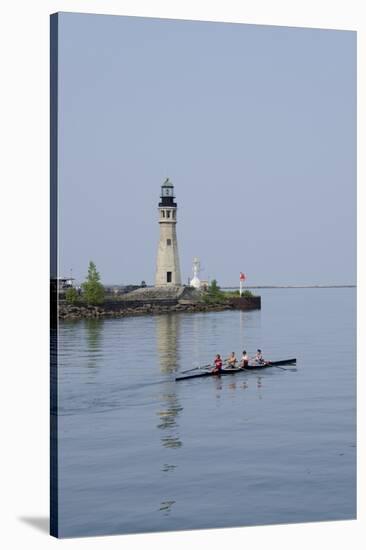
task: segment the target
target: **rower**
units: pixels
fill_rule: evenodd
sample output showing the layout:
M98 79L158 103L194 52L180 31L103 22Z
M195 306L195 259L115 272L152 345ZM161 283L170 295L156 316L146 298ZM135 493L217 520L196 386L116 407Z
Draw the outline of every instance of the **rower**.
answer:
M246 368L248 366L249 362L249 357L245 349L242 353L242 355L240 363L240 367L242 368Z
M213 373L211 374L217 374L218 376L221 372L222 368L222 362L221 358L219 354L217 354L214 361L214 368L211 372Z
M235 367L236 363L237 363L237 359L235 355L235 352L231 352L231 353L227 359L224 361L228 363L229 367Z
M264 364L264 361L261 350L259 349L258 348L256 354L253 358L256 364Z

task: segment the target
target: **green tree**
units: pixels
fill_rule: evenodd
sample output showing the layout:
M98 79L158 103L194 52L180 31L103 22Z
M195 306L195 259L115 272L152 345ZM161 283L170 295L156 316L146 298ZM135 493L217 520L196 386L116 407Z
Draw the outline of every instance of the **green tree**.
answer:
M73 287L66 289L65 295L66 301L71 304L75 304L78 301L79 297L77 290Z
M95 263L90 260L88 270L88 274L85 282L82 283L83 295L86 302L91 305L97 305L102 303L104 299L104 288L100 281L100 275L96 269Z

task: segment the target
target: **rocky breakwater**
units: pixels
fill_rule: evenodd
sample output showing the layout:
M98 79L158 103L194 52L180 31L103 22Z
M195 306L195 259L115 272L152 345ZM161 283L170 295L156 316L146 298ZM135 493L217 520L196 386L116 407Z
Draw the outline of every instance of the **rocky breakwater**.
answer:
M239 298L233 298L215 303L206 303L201 293L189 287L171 287L169 288L151 288L139 289L123 295L117 299L105 300L100 306L93 306L80 302L76 304L59 303L58 312L58 318L68 320L87 318L99 318L122 317L135 315L160 314L175 312L201 312L218 311L232 309L260 309L260 297Z

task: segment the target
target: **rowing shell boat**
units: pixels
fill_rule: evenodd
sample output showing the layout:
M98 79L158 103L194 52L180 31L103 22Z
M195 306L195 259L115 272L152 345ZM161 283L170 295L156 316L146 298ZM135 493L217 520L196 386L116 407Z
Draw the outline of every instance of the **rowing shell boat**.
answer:
M185 380L195 378L211 376L219 376L231 374L235 374L239 372L256 370L260 370L272 367L279 367L283 365L292 365L296 364L296 358L283 360L267 362L261 365L259 364L253 364L246 367L226 367L221 370L220 374L214 373L210 370L202 372L202 371L183 376L179 376L175 378L176 381Z

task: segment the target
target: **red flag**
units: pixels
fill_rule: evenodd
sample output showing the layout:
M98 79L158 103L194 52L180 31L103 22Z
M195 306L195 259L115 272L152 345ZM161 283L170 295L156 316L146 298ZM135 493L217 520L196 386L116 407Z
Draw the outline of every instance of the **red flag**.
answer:
M240 272L240 280L242 281L246 279L246 275L244 273Z

